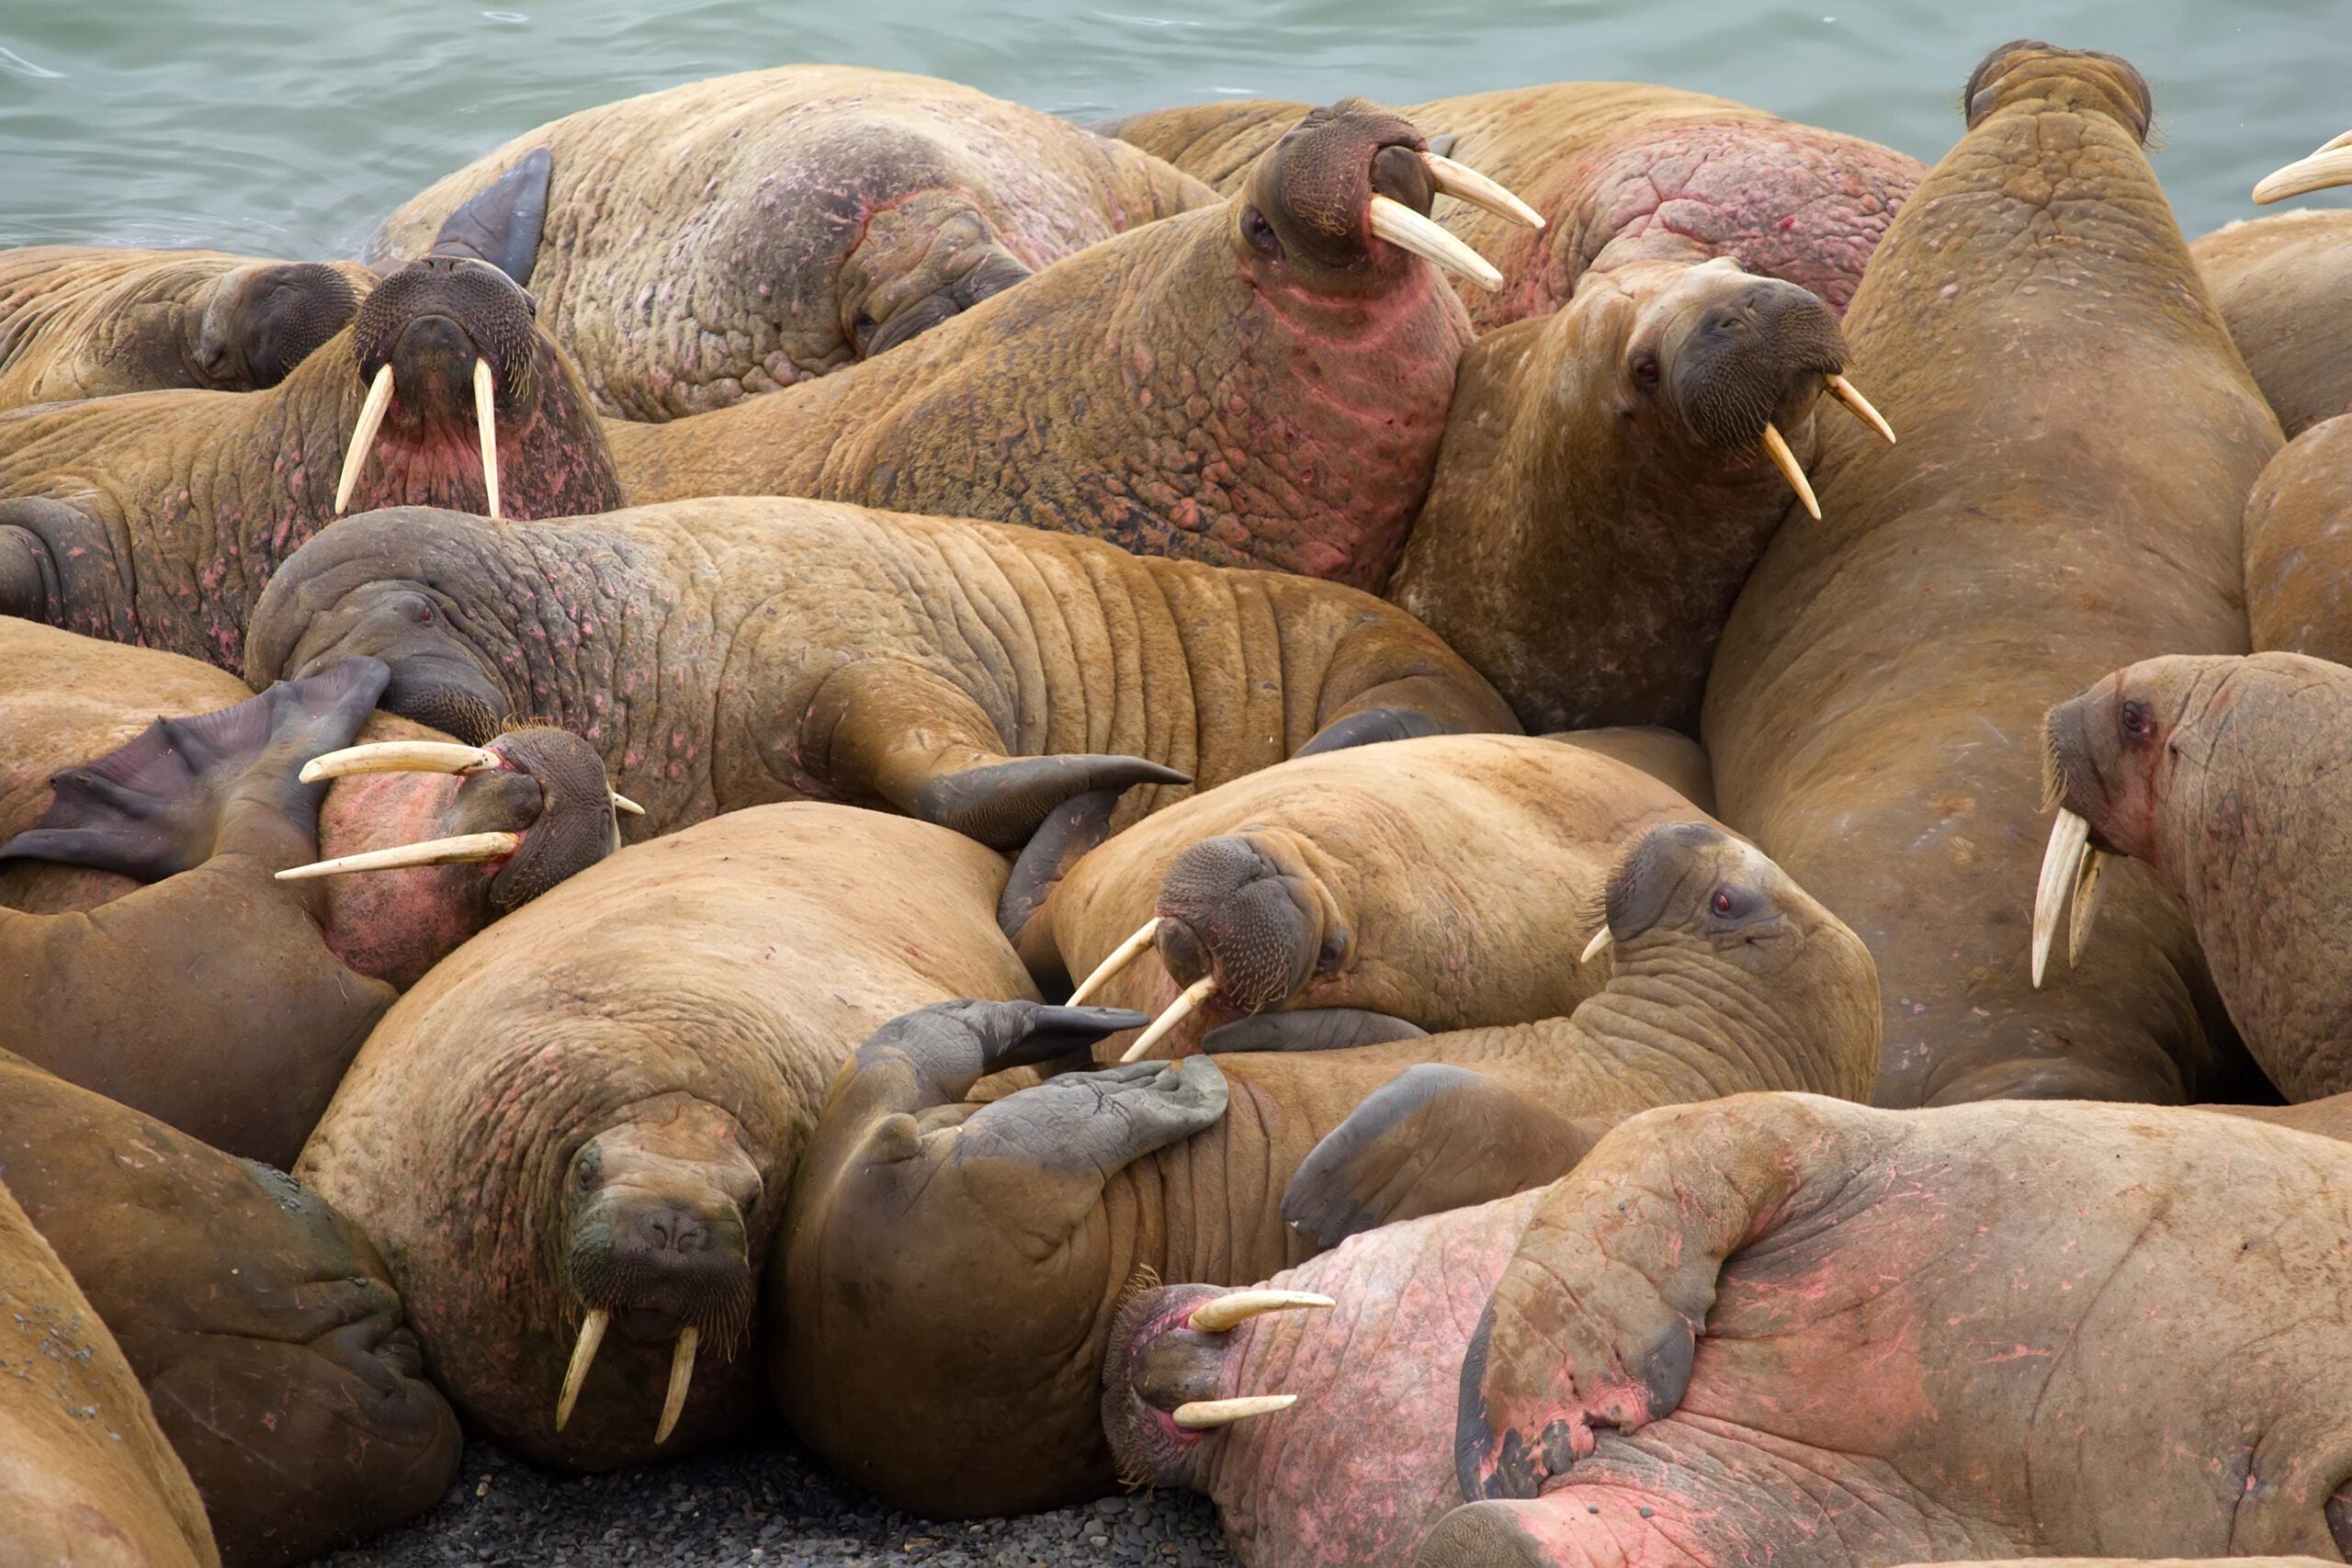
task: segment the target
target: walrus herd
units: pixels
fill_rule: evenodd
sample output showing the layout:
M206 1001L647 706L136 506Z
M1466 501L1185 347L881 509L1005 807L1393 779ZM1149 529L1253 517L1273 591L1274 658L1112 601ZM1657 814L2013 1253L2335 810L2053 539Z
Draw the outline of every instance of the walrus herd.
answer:
M1606 1568L2214 1558L2343 1562L2352 1531L2352 977L2332 921L2351 916L2352 214L2287 211L2188 243L2148 161L2150 88L2117 56L2017 40L1964 80L1962 134L1938 165L1702 94L1583 81L1385 107L1223 101L1084 128L942 81L836 65L747 72L581 112L515 138L408 201L351 261L52 246L0 254L0 1561L279 1568L393 1526L447 1492L467 1433L546 1465L600 1472L729 1443L773 1414L843 1481L931 1518L1023 1512L1162 1483L1209 1494L1245 1563ZM2352 183L2350 136L2263 180L2257 202Z

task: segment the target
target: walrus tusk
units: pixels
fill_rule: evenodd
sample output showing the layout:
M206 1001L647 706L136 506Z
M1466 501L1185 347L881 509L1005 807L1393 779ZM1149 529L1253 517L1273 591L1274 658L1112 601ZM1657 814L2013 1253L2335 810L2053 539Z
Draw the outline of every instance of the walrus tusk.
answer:
M1121 1057L1122 1064L1133 1063L1138 1059L1204 1001L1216 994L1218 985L1215 976L1208 976L1194 983L1177 998L1144 1032Z
M502 519L494 407L494 373L486 359L476 356L472 377L476 417L488 504L488 515L494 520Z
M1784 438L1773 424L1767 423L1761 441L1765 451L1791 485L1810 515L1816 521L1821 519L1822 512L1808 479Z
M2084 859L2075 887L2070 925L2069 958L2070 967L2078 965L2098 913L2105 889L2100 873L2108 855L2086 843L2084 852Z
M687 1396L694 1370L698 1341L698 1329L690 1324L682 1329L675 1342L668 1385L655 1438L656 1446L665 1443L674 1430Z
M1374 234L1440 266L1461 273L1491 292L1501 288L1502 274L1476 252L1435 221L1388 197L1374 195L1370 202L1370 226Z
M1179 1427L1189 1430L1205 1430L1227 1426L1252 1416L1277 1412L1288 1408L1296 1402L1296 1394L1276 1394L1191 1402L1179 1405L1171 1414L1171 1418Z
M591 1309L585 1316L560 1391L555 1416L555 1428L560 1434L569 1420L609 1323L611 1314L604 1309Z
M392 367L389 362L380 367L368 389L351 434L338 483L334 509L336 516L344 513L394 390Z
M1160 922L1158 916L1149 919L1098 964L1071 994L1068 1005L1079 1006L1123 970L1153 942Z
M2266 205L2300 195L2352 182L2352 131L2347 131L2325 142L2311 155L2286 165L2265 176L2253 189L2252 200Z
M455 836L334 858L277 872L275 880L299 880L342 874L427 865L484 862L514 853L523 844L522 835L503 830Z
M2090 829L2087 819L2062 806L2054 822L2041 871L2032 917L2030 971L2033 987L2040 987L2061 911L2079 874Z
M1875 430L1891 445L1896 444L1896 436L1890 424L1880 412L1847 378L1838 373L1830 373L1824 377L1826 388L1836 400Z
M1224 1333L1250 1319L1271 1313L1300 1309L1329 1309L1337 1304L1332 1298L1314 1292L1287 1290L1258 1289L1231 1292L1205 1303L1187 1317L1186 1327L1197 1333Z
M642 807L625 795L616 791L611 793L611 803L617 811L633 816L642 816L646 814Z
M1593 936L1579 955L1578 960L1579 964L1589 963L1611 945L1613 939L1610 928L1604 924Z
M1537 230L1546 227L1546 220L1535 209L1498 182L1462 164L1436 153L1423 152L1422 159L1435 186L1441 192L1495 215Z
M354 774L415 772L468 775L502 766L500 757L485 749L451 742L397 740L363 744L321 754L304 765L298 777L306 784Z

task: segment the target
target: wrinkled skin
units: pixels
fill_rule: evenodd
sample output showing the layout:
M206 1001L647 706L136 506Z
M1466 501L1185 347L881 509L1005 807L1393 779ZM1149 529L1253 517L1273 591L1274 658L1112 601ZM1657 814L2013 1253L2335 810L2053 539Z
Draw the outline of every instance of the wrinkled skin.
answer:
M734 499L679 503L564 523L499 525L447 513L402 511L345 522L289 562L254 614L248 659L261 681L366 653L392 666L388 708L475 740L519 714L573 729L600 750L617 789L647 808L628 831L646 837L751 804L808 797L886 806L1015 849L1065 800L1145 784L1113 821L1130 821L1188 777L1204 788L1317 747L1402 734L1513 728L1507 708L1435 636L1391 607L1335 585L1130 556L1101 542L1001 525L905 516L790 499Z
M108 1568L219 1568L220 1560L187 1470L172 1450L114 1337L12 1196L0 1187L0 1366L10 1374L0 1378L0 1514L9 1524L0 1541L0 1568L49 1568L66 1562Z
M2343 1247L2352 1154L2339 1143L2184 1109L1992 1103L1907 1115L1777 1094L1663 1111L1623 1123L1541 1201L1477 1325L1463 1363L1454 1453L1472 1505L1445 1518L1421 1545L1420 1564L1713 1564L1792 1561L1843 1565L2048 1553L2339 1554L2352 1537L2352 1432L2337 1394L2350 1356L2334 1307L2352 1280Z
M607 424L607 434L632 504L700 495L797 494L922 513L996 519L1104 538L1136 551L1221 565L1278 568L1375 590L1389 573L1430 481L1468 324L1436 267L1370 231L1370 202L1378 194L1426 212L1433 191L1412 123L1357 99L1310 115L1262 157L1230 200L1134 230L1070 257L882 356L806 386L665 425Z
M1098 1414L1100 1367L1114 1318L1132 1280L1245 1282L1304 1259L1314 1245L1288 1222L1301 1202L1330 1234L1345 1234L1357 1169L1337 1161L1331 1180L1303 1195L1294 1179L1321 1139L1369 1097L1413 1071L1447 1066L1545 1097L1561 1113L1604 1125L1649 1104L1717 1096L1765 1084L1866 1094L1876 1045L1874 984L1860 943L1758 856L1702 824L1661 828L1630 856L1609 901L1618 955L1611 985L1567 1017L1342 1050L1204 1055L1060 1075L984 1104L968 1098L984 1074L1039 1059L1023 1053L1017 1010L934 1009L895 1022L864 1043L828 1101L771 1269L771 1382L793 1429L839 1473L899 1508L933 1517L1029 1511L1099 1494L1114 1478ZM1127 1028L1137 1015L1104 1010L1101 1032ZM1740 912L1727 919L1706 912L1716 891ZM1405 1208L1386 1172L1370 1187Z
M2338 932L2351 914L2346 825L2352 818L2352 739L2344 718L2352 703L2352 670L2295 654L2263 653L2248 657L2164 658L2129 666L2052 709L2045 724L2052 797L2089 822L2094 851L2135 859L2185 902L2216 987L2250 1053L2278 1089L2298 1102L2352 1089L2352 991L2346 988ZM2096 953L2102 935L2094 924L2086 943Z
M2352 297L2352 210L2297 209L2229 225L2197 241L2190 248L2212 299L2244 358L2290 440L2319 422L2352 411L2352 321L2344 306Z
M349 321L377 276L356 264L286 263L207 252L60 245L0 251L0 409L171 388L246 391L273 386Z
M2275 423L2208 300L2141 147L2150 107L2143 79L2112 57L2020 43L1995 51L1969 82L1969 130L1894 220L1843 323L1854 374L1902 437L1894 447L1850 420L1824 427L1815 474L1825 521L1792 516L1744 587L1714 660L1702 721L1723 815L1856 929L1877 958L1886 1011L1878 1102L1899 1107L2004 1096L2181 1100L2212 1079L2222 1029L2184 910L2132 867L2108 890L2108 934L2084 967L2034 991L2027 963L2027 898L2047 829L2038 816L2037 731L2047 706L2129 660L2159 651L2243 652L2238 518L2247 486L2278 441Z
M2352 662L2352 614L2346 611L2341 588L2352 570L2352 416L2338 416L2314 425L2279 450L2260 474L2246 500L2244 519L2246 605L2254 649L2306 654L2337 663Z
M482 926L608 852L616 842L600 767L581 740L555 730L521 728L497 739L500 765L465 779L408 773L303 785L297 775L306 761L353 740L388 678L380 663L359 660L198 717L155 721L115 750L58 773L41 821L0 845L0 863L38 861L66 886L43 891L28 870L13 877L48 914L0 909L0 1013L10 1020L7 1043L43 1066L236 1155L288 1165L368 1032L401 988ZM522 834L513 853L489 862L282 884L272 873L338 853L483 830ZM71 635L28 628L65 644Z
M357 1228L277 1170L232 1157L0 1052L0 1178L66 1264L144 1385L157 1422L194 1479L228 1568L280 1568L397 1523L435 1504L455 1474L461 1438L448 1405L421 1376L420 1354L374 1248Z
M623 418L655 422L713 409L850 366L933 327L1066 255L1122 231L1216 200L1214 192L1156 160L1059 119L944 81L856 67L800 65L722 76L579 112L529 131L419 195L395 213L369 246L376 260L418 254L450 211L539 147L553 154L545 222L530 282L550 328L576 356L602 411Z
M858 1041L893 1014L954 995L1027 998L1031 984L990 919L1005 863L967 839L900 818L805 802L736 813L618 854L470 942L401 999L364 1047L296 1169L381 1247L437 1381L473 1427L534 1461L599 1471L710 1446L741 1428L764 1403L748 1328L758 1281L802 1151L836 1070ZM553 1427L559 1392L585 1313L610 1311L611 1327L561 1434ZM689 1398L667 1445L653 1442L675 1341L689 1324L702 1336Z
M395 371L392 399L349 501L353 510L407 503L488 508L470 378L477 359L492 365L503 513L516 518L603 511L619 502L613 471L576 371L531 320L528 297L492 268L469 261L419 261L377 287L351 322L273 388L254 393L163 390L0 415L0 611L103 637L169 649L240 671L246 620L272 570L334 516L339 475L368 385L385 365Z

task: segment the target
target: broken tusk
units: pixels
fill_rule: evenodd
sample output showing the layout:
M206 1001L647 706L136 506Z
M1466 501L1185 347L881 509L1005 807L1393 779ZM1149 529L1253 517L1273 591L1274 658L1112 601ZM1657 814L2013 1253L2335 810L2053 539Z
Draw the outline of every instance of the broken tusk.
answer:
M1476 251L1430 219L1389 197L1374 194L1370 202L1370 226L1374 234L1443 268L1460 272L1491 292L1501 288L1503 275Z
M1190 1402L1176 1407L1170 1417L1179 1427L1189 1430L1205 1430L1227 1426L1256 1416L1273 1413L1288 1408L1296 1402L1296 1394L1277 1394Z
M369 387L349 440L337 489L334 508L335 515L343 515L371 447L394 389L392 367L389 362L380 367Z
M1761 439L1764 450L1790 484L1809 514L1816 521L1821 519L1822 512L1808 479L1784 438L1774 424L1767 423Z
M1438 191L1518 224L1540 230L1547 226L1543 215L1498 182L1465 165L1435 153L1424 152L1421 158Z
M2101 876L2102 866L2109 857L2105 852L2086 844L2083 852L2083 861L2075 886L2070 924L2069 958L2070 968L2078 965L2098 913L2105 888Z
M1334 1299L1318 1293L1290 1290L1255 1289L1231 1292L1209 1301L1194 1310L1186 1322L1187 1328L1204 1334L1227 1332L1250 1318L1276 1312L1302 1309L1329 1309L1336 1305Z
M2325 142L2312 154L2282 167L2264 177L2253 189L2252 198L2256 203L2267 205L2289 197L2352 182L2352 131L2347 131Z
M1825 386L1832 396L1859 418L1877 431L1891 446L1896 443L1896 436L1890 424L1880 412L1846 377L1837 372L1825 376Z
M501 758L485 749L449 742L399 740L363 744L322 754L304 765L298 777L304 784L356 774L413 772L468 775L501 766Z
M513 854L523 843L523 835L503 831L466 834L334 858L277 872L274 878L282 881L299 880L342 874L428 865L484 862Z
M1158 916L1149 919L1098 964L1071 994L1068 1005L1080 1006L1123 970L1153 942L1160 922Z
M604 1309L591 1309L585 1316L561 1388L556 1410L555 1429L560 1433L569 1420L609 1323L611 1314Z
M476 356L472 377L477 425L488 505L488 515L494 520L502 519L494 404L494 374L486 358Z
M1218 987L1216 978L1211 975L1197 981L1178 997L1144 1032L1121 1057L1122 1064L1132 1063L1137 1060L1204 1001L1215 995Z
M1597 931L1578 957L1579 964L1589 963L1612 945L1613 938L1610 928L1604 924L1600 929Z
M2054 822L2041 871L2033 911L2031 931L2030 970L2032 984L2040 987L2060 914L2078 876L2090 829L2087 819L2062 807Z
M611 792L611 804L617 811L633 816L645 816L645 809L628 797L617 792Z
M682 1329L675 1342L668 1385L655 1438L656 1446L666 1442L674 1430L687 1396L693 1374L698 1340L698 1328L690 1325Z

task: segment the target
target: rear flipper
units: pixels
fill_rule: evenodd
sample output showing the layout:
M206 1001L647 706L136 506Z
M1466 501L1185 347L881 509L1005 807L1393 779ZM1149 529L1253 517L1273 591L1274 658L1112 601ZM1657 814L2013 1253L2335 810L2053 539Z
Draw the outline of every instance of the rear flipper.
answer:
M1491 1201L1548 1184L1573 1168L1609 1129L1607 1122L1567 1118L1490 1077L1460 1066L1429 1062L1410 1068L1367 1098L1313 1149L1291 1179L1280 1210L1284 1221L1325 1248L1380 1225Z

